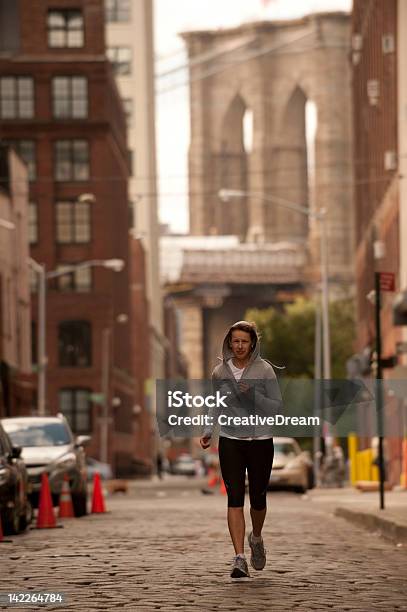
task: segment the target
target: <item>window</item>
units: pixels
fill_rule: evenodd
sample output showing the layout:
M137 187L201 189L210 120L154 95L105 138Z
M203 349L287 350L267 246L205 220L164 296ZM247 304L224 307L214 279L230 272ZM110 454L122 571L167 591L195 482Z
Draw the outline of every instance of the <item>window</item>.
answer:
M105 14L107 22L125 22L130 21L130 0L105 0Z
M121 47L116 46L112 47L107 47L107 56L112 64L114 73L117 75L129 75L131 72L131 58L132 53L130 47Z
M122 102L127 122L128 126L132 123L133 113L133 100L130 98L122 98Z
M47 23L48 27L48 43L50 47L58 48L63 47L83 47L84 43L84 23L81 11L77 10L49 10Z
M34 86L32 78L23 76L19 77L11 76L0 77L0 118L5 119L10 119L17 118L22 119L33 118L34 114Z
M55 118L59 119L64 118L73 118L75 119L86 118L88 114L88 87L87 78L82 76L59 76L53 78L52 83L53 113Z
M91 326L89 322L77 320L69 320L60 323L58 329L59 353L59 365L62 367L89 367L91 364Z
M61 244L71 244L86 243L90 241L90 206L88 202L70 201L61 201L56 203L57 231L57 242Z
M36 145L35 141L31 140L6 140L4 144L11 146L24 162L26 164L28 172L28 177L30 181L35 180L36 176Z
M36 244L38 241L38 210L36 202L30 202L28 208L28 228L29 244Z
M90 396L91 392L89 389L75 388L66 388L59 391L59 409L65 416L69 423L72 430L75 434L85 434L91 432L92 428L91 415L91 405Z
M84 267L82 268L78 268L61 276L56 279L58 288L60 291L69 292L90 292L92 285L92 278L91 267ZM70 263L65 265L61 265L57 267L58 271L61 271L70 267Z
M61 140L55 142L55 179L58 181L83 181L89 179L89 149L87 140Z

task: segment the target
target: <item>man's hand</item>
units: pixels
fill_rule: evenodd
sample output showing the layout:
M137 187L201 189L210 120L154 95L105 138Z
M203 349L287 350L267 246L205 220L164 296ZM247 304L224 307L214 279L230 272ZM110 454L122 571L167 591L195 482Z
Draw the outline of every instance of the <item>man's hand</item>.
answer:
M202 436L200 439L200 444L203 450L207 449L210 445L211 443L211 436Z

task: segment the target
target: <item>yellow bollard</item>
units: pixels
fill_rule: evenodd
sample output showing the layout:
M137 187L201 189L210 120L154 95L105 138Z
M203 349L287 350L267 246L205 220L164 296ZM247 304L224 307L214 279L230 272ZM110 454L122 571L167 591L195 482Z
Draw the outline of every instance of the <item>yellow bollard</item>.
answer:
M373 469L372 463L372 459L373 453L371 448L367 448L365 452L366 470L367 480L372 481L373 479L373 474L372 467Z
M358 443L356 434L352 433L348 435L348 454L350 465L350 481L353 486L358 479L358 468L357 461L358 463L357 453L357 449Z
M366 449L360 452L361 456L362 466L362 475L361 480L365 480L363 481L369 480L369 470L368 459Z

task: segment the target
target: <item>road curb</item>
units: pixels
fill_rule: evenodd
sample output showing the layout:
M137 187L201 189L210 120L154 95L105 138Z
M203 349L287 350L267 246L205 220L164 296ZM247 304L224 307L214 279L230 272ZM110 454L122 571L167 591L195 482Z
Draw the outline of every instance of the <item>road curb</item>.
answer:
M370 531L379 531L381 535L395 543L402 543L407 544L407 526L399 524L392 520L367 512L352 510L342 507L338 507L334 510L334 514Z

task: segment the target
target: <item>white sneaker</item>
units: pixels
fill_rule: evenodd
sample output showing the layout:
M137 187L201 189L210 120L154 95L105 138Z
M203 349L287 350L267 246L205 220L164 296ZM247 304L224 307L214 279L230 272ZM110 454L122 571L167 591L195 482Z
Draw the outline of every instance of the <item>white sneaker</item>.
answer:
M233 562L231 574L231 578L238 578L240 579L249 577L249 573L247 564L246 559L240 556L235 556Z
M266 564L266 551L264 547L263 538L258 542L254 542L252 538L253 535L251 531L248 537L248 543L250 547L251 551L251 555L250 562L251 566L256 570L263 570Z

